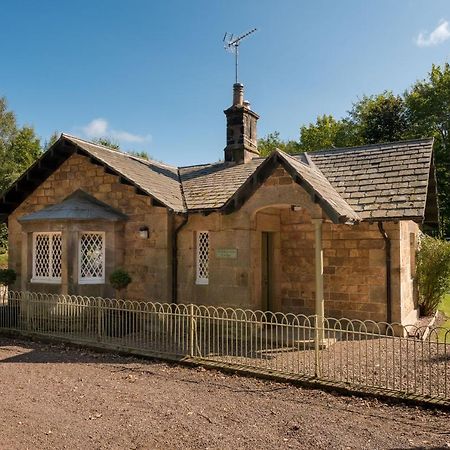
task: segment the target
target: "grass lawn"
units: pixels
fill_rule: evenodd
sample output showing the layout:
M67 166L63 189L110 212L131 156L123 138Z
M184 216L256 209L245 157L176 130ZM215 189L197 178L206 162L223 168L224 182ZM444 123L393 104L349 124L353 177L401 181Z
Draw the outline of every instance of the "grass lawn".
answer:
M447 321L440 326L444 328L450 330L450 293L449 293L444 296L444 297L440 304L438 309L447 316ZM440 340L444 341L445 333L446 335L446 330L441 330L439 334L439 340ZM447 342L450 343L449 338L450 340L450 333L448 334L447 335Z
M0 269L3 268L7 268L8 262L8 253L2 253L4 254L0 254Z

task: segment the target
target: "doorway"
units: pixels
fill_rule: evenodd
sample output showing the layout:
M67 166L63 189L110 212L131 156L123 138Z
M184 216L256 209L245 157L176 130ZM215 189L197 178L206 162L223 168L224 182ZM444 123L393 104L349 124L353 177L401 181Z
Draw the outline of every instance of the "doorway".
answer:
M273 298L274 258L274 232L262 232L261 237L261 267L262 271L261 276L261 307L263 311L272 311L273 305Z

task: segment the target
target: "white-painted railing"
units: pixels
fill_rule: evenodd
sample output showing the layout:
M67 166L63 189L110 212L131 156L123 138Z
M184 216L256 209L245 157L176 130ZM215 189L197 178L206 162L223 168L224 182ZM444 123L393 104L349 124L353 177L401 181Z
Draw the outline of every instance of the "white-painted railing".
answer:
M344 319L326 318L320 330L316 328L315 316L308 316L196 305L181 305L96 298L19 292L9 292L6 301L0 305L0 328L72 342L165 358L186 358L199 362L238 368L256 372L315 380L356 389L369 388L387 393L413 395L450 402L450 330L435 328L423 339L424 329L409 326Z

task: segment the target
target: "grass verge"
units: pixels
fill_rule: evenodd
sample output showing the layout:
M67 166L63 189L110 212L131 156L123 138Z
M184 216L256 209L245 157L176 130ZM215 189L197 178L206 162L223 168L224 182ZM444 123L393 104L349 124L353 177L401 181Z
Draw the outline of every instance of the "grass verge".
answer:
M4 253L0 254L0 269L7 268L8 264L8 253Z
M447 331L448 330L450 330L450 293L449 293L444 296L438 308L440 312L442 312L447 318L447 319L441 326L443 329L440 330L439 335L439 340L444 342ZM447 340L450 344L449 338L450 340L450 333L448 334L447 335Z

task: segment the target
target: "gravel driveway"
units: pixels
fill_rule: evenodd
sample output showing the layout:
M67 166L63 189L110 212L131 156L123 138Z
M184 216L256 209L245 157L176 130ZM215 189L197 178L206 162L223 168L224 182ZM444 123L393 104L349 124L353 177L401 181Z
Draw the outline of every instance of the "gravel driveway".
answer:
M0 448L11 449L37 448L100 449L168 449L302 448L371 449L442 448L450 447L450 413L351 397L344 397L315 390L308 390L284 384L223 374L219 372L123 357L0 337L0 401L1 407Z

